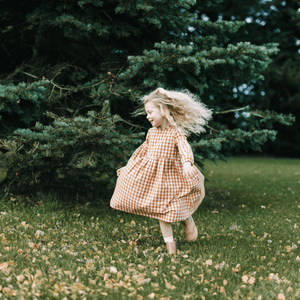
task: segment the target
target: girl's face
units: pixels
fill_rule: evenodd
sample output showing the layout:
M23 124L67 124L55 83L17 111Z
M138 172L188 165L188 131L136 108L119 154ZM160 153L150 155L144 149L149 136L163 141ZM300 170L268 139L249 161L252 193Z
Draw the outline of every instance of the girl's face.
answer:
M169 126L170 124L168 120L162 115L160 107L156 105L153 101L150 101L145 104L145 109L147 114L147 118L154 128L155 127L163 129Z

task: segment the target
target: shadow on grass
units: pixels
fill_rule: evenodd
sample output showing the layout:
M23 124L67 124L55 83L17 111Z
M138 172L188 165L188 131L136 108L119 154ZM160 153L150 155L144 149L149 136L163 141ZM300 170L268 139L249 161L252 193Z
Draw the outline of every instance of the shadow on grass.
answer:
M115 212L120 213L124 213L122 212L113 210L110 206L110 199L113 192L112 190L110 194L102 195L98 194L97 196L93 197L90 195L85 198L82 194L78 199L70 199L67 194L63 195L47 194L41 194L35 197L15 196L7 197L1 200L12 208L20 207L20 205L25 208L44 207L56 211L75 212L84 216L89 217L98 215L102 215ZM212 188L207 188L205 197L199 208L202 210L224 212L229 211L233 211L240 208L239 201L236 197L233 199L231 191Z
M224 212L234 210L238 208L237 206L239 201L237 200L235 196L235 201L233 201L233 198L230 190L223 190L215 188L207 188L205 197L201 205L202 210L203 209L212 210L216 210L219 212Z

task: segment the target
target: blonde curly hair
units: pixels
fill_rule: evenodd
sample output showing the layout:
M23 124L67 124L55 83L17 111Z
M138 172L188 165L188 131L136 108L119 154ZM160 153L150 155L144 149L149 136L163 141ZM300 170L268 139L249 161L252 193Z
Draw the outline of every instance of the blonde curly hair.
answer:
M135 116L141 115L146 113L144 107L147 102L152 101L158 106L160 107L162 115L166 117L170 124L175 126L182 130L187 137L191 132L198 134L205 131L204 125L211 119L212 115L212 110L205 107L205 105L201 102L197 96L187 91L180 92L174 91L168 91L160 87L148 95L141 98L142 103L143 107L136 110L133 114Z

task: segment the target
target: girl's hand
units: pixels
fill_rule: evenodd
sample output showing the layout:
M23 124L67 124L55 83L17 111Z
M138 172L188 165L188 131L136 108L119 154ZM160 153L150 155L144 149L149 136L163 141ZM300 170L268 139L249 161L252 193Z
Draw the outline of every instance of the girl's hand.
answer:
M186 176L192 177L193 172L193 168L190 162L185 162L183 165L183 171L185 176L188 177Z

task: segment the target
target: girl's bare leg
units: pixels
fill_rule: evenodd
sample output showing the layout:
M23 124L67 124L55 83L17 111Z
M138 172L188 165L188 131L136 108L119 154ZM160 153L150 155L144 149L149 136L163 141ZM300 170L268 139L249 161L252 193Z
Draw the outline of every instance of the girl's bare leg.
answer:
M171 223L168 223L160 220L159 222L163 237L165 242L173 242L173 234L172 227Z
M160 220L160 226L164 240L166 243L166 244L169 254L176 254L176 244L173 239L173 233L171 224Z

